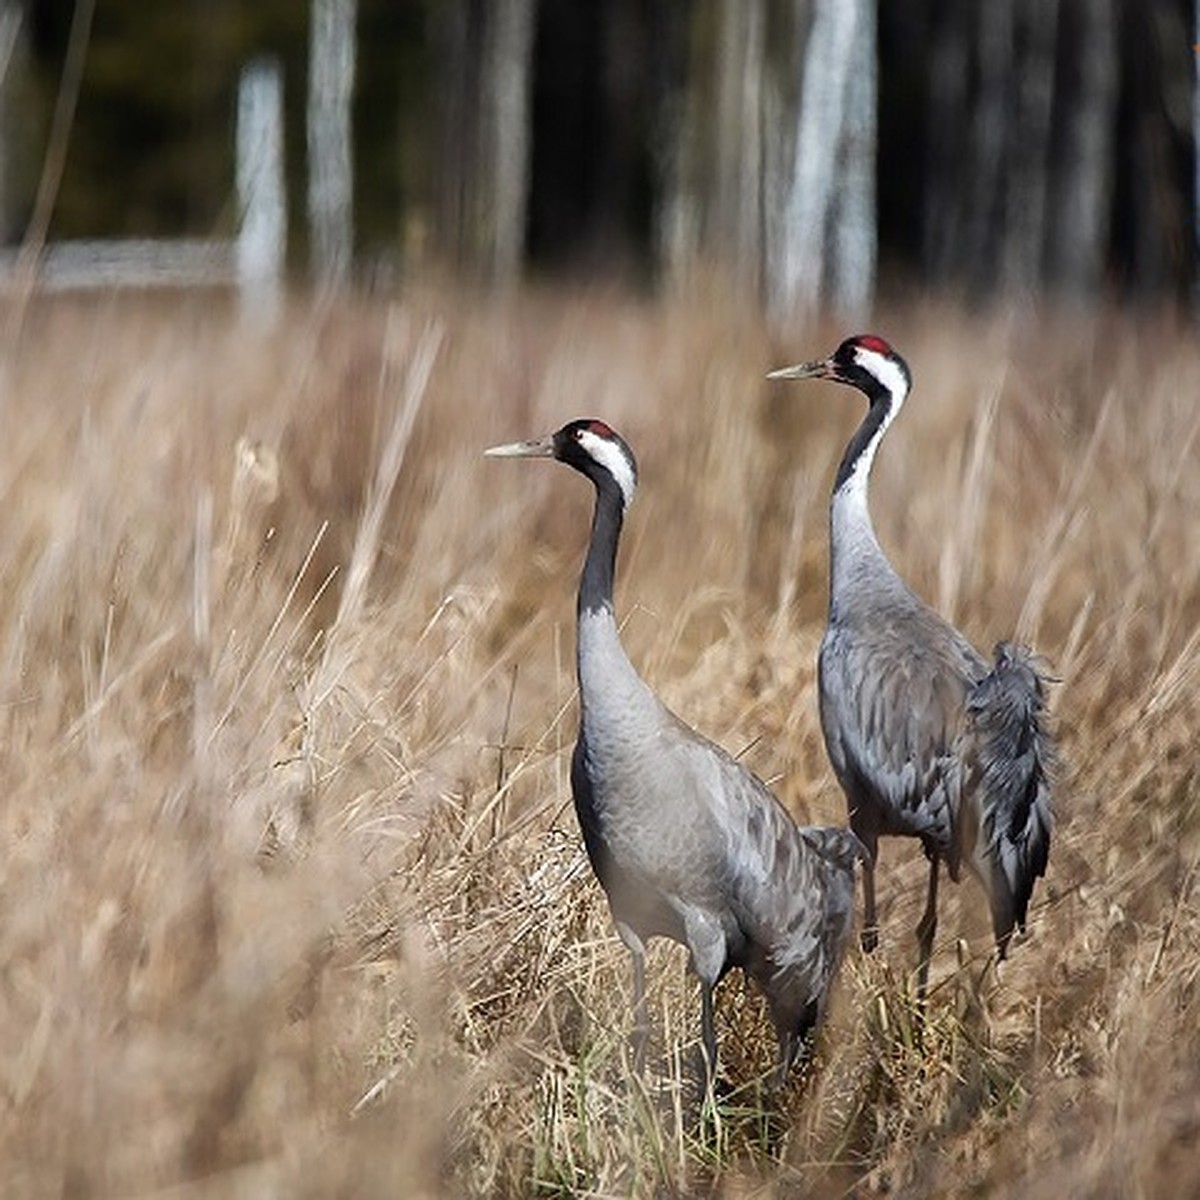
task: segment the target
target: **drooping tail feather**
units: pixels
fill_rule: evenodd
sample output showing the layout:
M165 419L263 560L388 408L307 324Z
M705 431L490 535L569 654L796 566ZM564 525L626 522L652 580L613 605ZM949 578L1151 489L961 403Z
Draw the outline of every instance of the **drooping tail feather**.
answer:
M852 831L842 828L804 826L793 829L802 844L797 861L804 862L805 886L788 888L787 904L790 920L778 927L783 934L756 977L763 988L780 1043L779 1080L808 1052L812 1039L823 1018L831 988L853 931L856 865L865 858L865 849Z
M1048 858L1052 825L1050 790L1057 757L1046 725L1045 692L1047 680L1026 648L1002 642L996 647L994 667L968 694L964 754L976 823L975 845L967 849L990 897L994 933L1000 955L1003 959L1014 927L1023 930L1035 880L1044 874Z
M832 827L800 826L799 831L802 838L823 858L838 867L850 877L852 884L855 867L860 863L868 861L868 852L859 838L848 828Z

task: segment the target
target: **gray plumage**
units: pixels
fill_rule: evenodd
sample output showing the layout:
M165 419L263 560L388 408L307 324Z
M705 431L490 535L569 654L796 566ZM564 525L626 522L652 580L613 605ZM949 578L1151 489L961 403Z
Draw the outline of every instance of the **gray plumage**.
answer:
M989 901L999 957L1005 956L1014 927L1023 929L1034 882L1046 869L1051 834L1050 771L1055 757L1045 719L1045 682L1029 650L1002 642L990 665L953 627L912 592L895 571L876 540L867 503L869 475L876 449L911 388L908 366L882 339L868 335L845 340L829 359L772 373L773 378L826 378L858 388L871 403L841 462L831 498L831 581L829 617L818 660L821 723L830 761L847 798L851 826L866 847L863 944L870 951L876 944L874 869L881 835L919 837L931 864L926 907L917 930L920 949L919 986L923 992L935 933L939 863L957 880L963 862L980 879Z
M601 421L575 421L542 441L494 448L490 454L556 457L589 477L597 488L593 530L579 588L577 662L580 696L580 728L571 768L573 798L590 861L605 891L616 927L634 962L635 1064L642 1069L647 1028L644 994L645 942L657 935L685 944L702 990L702 1031L708 1071L716 1071L713 988L731 967L742 967L764 991L778 1039L780 1077L796 1062L823 1013L830 987L853 926L854 865L864 852L855 835L844 829L800 828L760 780L719 747L694 731L667 709L633 668L622 646L612 604L612 583L619 530L637 480L630 448Z

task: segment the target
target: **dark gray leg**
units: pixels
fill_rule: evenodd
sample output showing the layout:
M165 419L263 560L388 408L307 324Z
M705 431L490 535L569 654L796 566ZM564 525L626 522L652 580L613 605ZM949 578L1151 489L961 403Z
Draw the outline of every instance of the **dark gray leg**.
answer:
M631 949L633 968L633 1016L632 1047L635 1072L641 1076L644 1072L646 1049L649 1029L645 1001L645 961L644 950L640 947Z
M784 1087L796 1055L796 1034L789 1032L780 1034L779 1041L779 1056L776 1070L772 1085L776 1089Z
M792 1013L785 1018L775 1013L772 1017L779 1044L779 1060L772 1086L779 1088L785 1084L790 1073L805 1063L811 1051L813 1034L820 1012L819 1003L814 1000L809 1002L800 1014Z
M702 1040L705 1059L704 1070L704 1081L706 1093L710 1084L715 1081L717 1065L717 1045L715 1032L713 986L701 979L702 1007Z
M877 859L877 838L856 832L867 851L867 859L862 866L862 874L864 905L863 926L861 934L861 945L864 952L871 953L877 948L879 932L877 922L874 872Z
M931 861L926 908L917 926L918 954L919 954L917 992L919 1001L925 998L929 966L937 924L937 901L939 870L939 860L935 855Z

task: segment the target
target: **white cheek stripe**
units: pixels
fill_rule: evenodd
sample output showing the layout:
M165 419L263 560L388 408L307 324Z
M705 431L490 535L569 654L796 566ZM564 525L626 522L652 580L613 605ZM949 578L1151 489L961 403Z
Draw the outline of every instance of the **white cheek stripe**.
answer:
M854 353L855 360L861 367L875 376L892 395L893 417L909 391L909 383L904 373L895 361L877 352L859 346Z
M636 487L636 482L634 472L627 457L618 445L584 428L578 435L579 444L597 461L610 471L621 491L626 510L632 501Z
M892 398L885 418L871 440L863 449L841 491L855 507L865 513L867 509L867 482L877 450L886 432L898 414L909 390L909 383L904 373L894 361L874 351L860 347L855 350L855 359L860 366L874 375L889 391Z

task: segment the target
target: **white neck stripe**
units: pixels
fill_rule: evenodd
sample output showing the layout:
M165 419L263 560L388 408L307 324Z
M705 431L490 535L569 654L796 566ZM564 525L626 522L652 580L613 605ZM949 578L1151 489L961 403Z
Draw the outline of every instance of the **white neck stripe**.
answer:
M903 370L891 359L874 351L859 346L855 351L855 359L859 366L873 375L889 393L886 412L875 434L860 452L839 492L844 495L855 494L858 498L856 505L866 514L867 508L867 485L874 458L882 439L901 409L909 390L909 382Z
M894 359L859 345L854 351L855 361L860 367L874 376L891 395L893 410L890 416L894 417L909 391L909 380L900 365Z
M633 468L628 458L619 445L587 429L582 429L578 435L579 444L589 455L609 471L618 485L623 497L623 507L627 509L632 501L636 487L636 480Z

